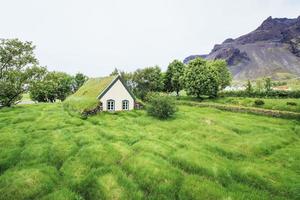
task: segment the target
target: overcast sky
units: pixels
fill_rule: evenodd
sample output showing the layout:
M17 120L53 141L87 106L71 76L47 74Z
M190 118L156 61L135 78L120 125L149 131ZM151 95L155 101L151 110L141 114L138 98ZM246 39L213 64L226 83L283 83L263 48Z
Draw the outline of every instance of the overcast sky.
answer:
M80 71L92 77L108 75L116 67L122 70L129 71L149 66L158 65L163 69L174 59L182 60L189 55L209 53L214 44L223 42L227 38L235 38L256 29L268 16L294 18L300 15L300 0L185 0L78 0L0 0L0 38L19 38L23 40L32 41L36 46L36 55L41 65L46 66L51 70L63 71L73 74Z

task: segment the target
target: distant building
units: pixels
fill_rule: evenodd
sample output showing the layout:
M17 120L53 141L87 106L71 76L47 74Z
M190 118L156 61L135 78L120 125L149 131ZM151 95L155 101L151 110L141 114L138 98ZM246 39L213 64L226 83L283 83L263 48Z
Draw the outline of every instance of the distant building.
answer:
M280 86L272 87L273 90L282 90L280 91L284 90L282 91L288 91L291 89L286 85L282 85L284 86Z
M226 91L239 91L244 90L247 88L244 86L228 86L223 90Z

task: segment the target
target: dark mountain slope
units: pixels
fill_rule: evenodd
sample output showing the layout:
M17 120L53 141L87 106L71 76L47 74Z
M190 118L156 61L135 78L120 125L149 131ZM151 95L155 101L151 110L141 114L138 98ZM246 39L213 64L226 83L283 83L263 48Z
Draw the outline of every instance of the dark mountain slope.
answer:
M254 79L266 76L271 76L274 78L280 78L280 74L289 74L292 76L300 76L300 17L295 19L279 18L274 18L268 17L255 31L235 39L227 39L221 44L215 46L209 55L205 56L206 59L224 59L228 62L229 68L233 75L234 79L242 80L249 79ZM190 60L189 57L185 59L186 63Z

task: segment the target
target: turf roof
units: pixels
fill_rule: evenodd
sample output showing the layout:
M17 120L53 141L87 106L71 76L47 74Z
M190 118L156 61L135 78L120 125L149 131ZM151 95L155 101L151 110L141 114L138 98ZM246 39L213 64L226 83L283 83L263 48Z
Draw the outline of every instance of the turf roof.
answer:
M95 78L91 78L82 86L81 86L77 92L67 98L64 102L64 108L73 113L75 110L75 113L81 113L86 110L90 110L96 108L96 107L99 103L98 97L105 89L109 87L112 82L118 77L116 76L108 76L110 77Z
M72 96L78 97L82 97L97 98L99 94L107 88L117 76L108 76L110 77L95 78L91 78Z

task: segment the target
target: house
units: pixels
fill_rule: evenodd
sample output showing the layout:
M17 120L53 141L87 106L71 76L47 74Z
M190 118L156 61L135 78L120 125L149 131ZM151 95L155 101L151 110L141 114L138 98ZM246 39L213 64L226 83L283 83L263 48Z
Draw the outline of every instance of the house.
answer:
M100 91L98 98L101 103L102 101L103 111L119 111L130 110L134 109L135 102L135 98L134 96L127 87L125 83L122 80L120 76L116 76L102 91Z
M287 91L291 90L287 85L284 85L280 86L276 86L271 89L275 90L283 91Z
M75 96L89 99L93 101L97 100L98 104L101 105L101 111L118 111L133 110L135 106L135 98L121 78L120 76L111 76L107 77L97 78L92 78L87 81L74 95Z

